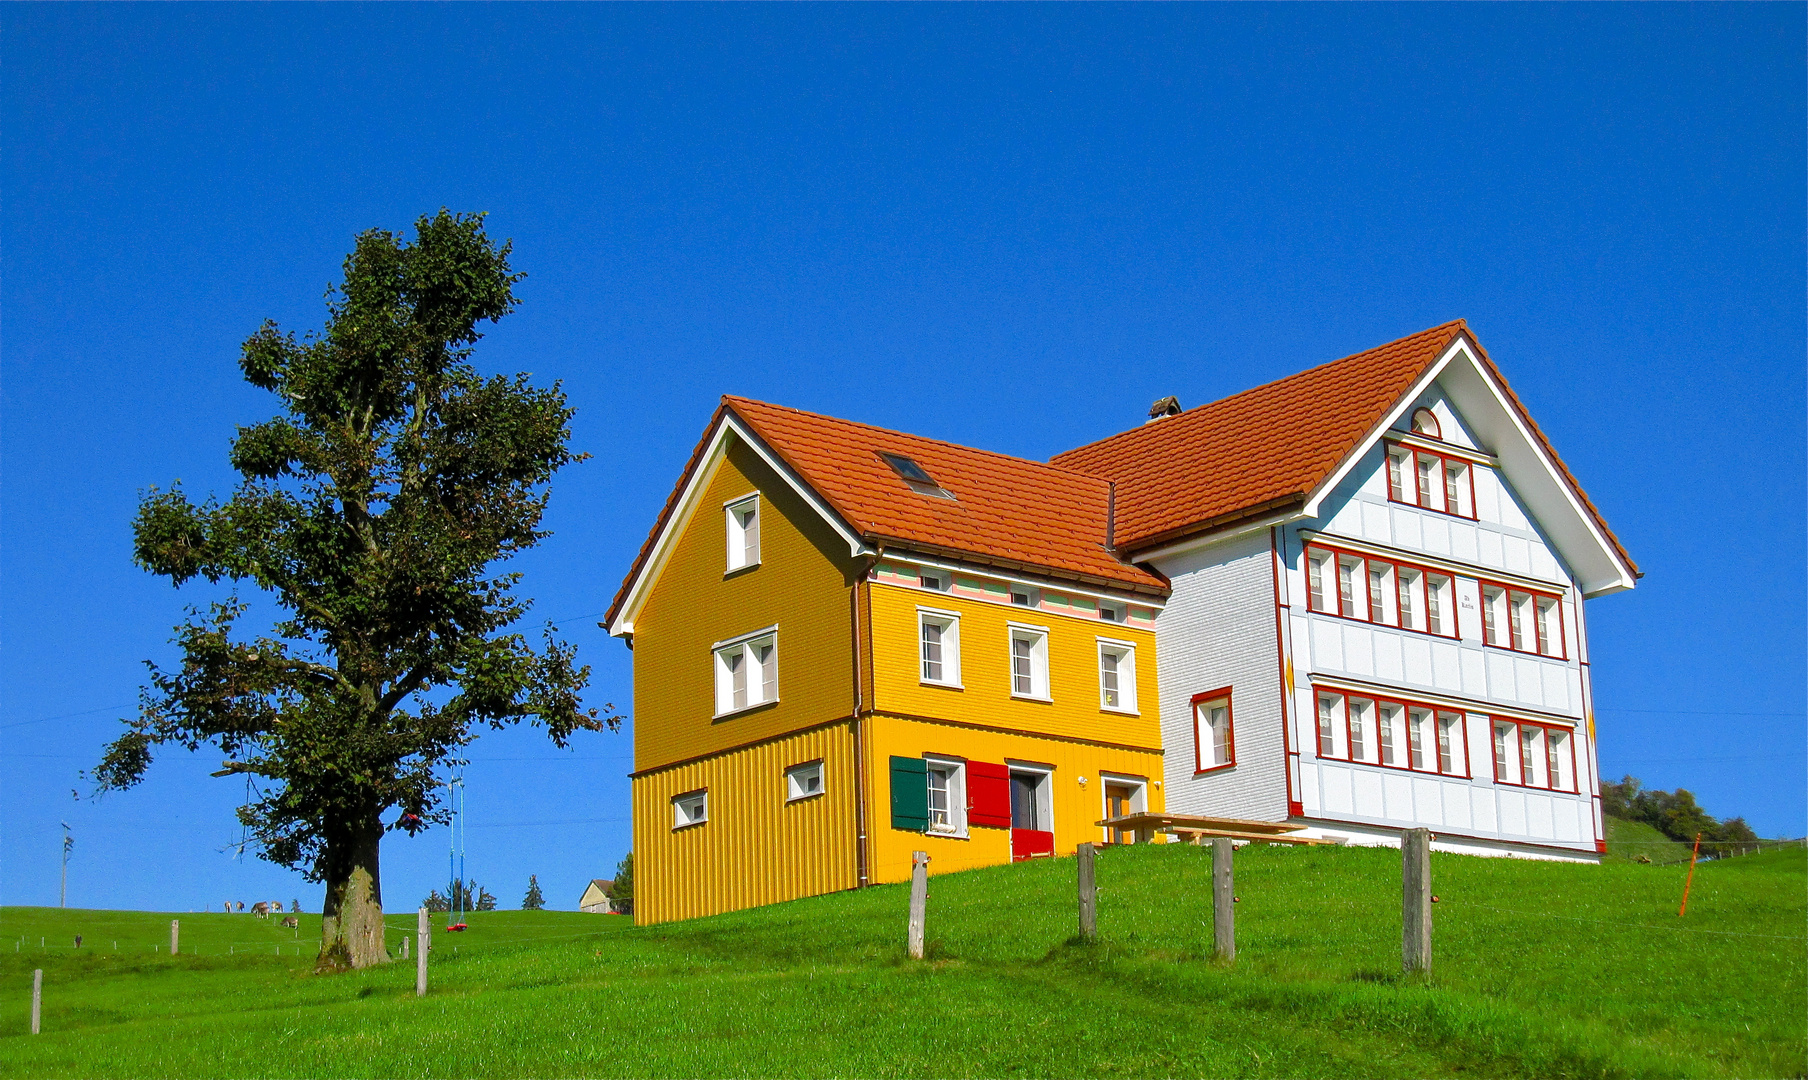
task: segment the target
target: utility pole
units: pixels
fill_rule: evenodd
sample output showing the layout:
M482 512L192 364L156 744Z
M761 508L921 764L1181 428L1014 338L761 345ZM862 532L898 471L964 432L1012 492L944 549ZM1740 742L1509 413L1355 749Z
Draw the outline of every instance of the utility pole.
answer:
M67 885L67 868L70 855L73 845L73 839L70 833L70 825L66 822L60 822L64 832L62 851L62 868L59 907L66 908Z

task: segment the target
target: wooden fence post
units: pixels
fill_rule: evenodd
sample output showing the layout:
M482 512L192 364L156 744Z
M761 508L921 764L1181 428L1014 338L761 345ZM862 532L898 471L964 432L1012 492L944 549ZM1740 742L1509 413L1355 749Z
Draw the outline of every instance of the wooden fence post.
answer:
M1098 936L1097 927L1095 855L1095 844L1087 842L1078 845L1076 851L1078 874L1078 899L1080 938L1086 942L1096 942Z
M401 958L404 962L410 958L409 937L404 934L400 946Z
M1217 958L1226 961L1235 961L1233 846L1232 840L1227 837L1214 837L1212 843L1214 948Z
M177 955L179 950L179 920L171 920L170 940L171 956Z
M913 855L907 948L910 958L921 960L924 955L925 926L927 891L927 863L929 858L925 852L917 851Z
M40 1032L42 975L42 969L35 969L33 977L31 1013L31 1032L34 1036Z
M416 964L416 997L425 996L427 991L428 977L427 961L430 944L430 922L427 910L424 906L418 909Z
M1430 972L1432 960L1432 922L1429 859L1431 834L1426 828L1405 830L1402 836L1403 866L1403 969L1407 972Z

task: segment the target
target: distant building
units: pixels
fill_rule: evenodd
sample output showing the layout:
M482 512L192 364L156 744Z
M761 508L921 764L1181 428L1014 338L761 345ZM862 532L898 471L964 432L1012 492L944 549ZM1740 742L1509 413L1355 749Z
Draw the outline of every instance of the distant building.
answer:
M579 911L591 913L611 913L615 910L611 896L613 885L613 879L592 879L579 900Z

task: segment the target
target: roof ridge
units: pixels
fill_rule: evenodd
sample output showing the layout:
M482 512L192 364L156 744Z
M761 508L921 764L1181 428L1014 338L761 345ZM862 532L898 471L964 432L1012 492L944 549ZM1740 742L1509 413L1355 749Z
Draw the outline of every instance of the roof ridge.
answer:
M1092 474L1037 459L1003 453L939 438L911 433L836 416L808 411L789 406L736 395L724 394L721 399L725 403L743 403L765 407L860 428L952 448L966 453L979 454L1056 472L1082 480L1104 483L1102 479Z
M1222 405L1290 381L1301 379L1311 374L1443 331L1456 328L1473 338L1464 318L1457 318L1311 367L1184 410L1175 416L1164 419L1162 423L1181 419L1206 409ZM1121 431L1054 455L1050 462L1084 451L1091 451L1112 442L1150 430L1150 425L1144 424Z

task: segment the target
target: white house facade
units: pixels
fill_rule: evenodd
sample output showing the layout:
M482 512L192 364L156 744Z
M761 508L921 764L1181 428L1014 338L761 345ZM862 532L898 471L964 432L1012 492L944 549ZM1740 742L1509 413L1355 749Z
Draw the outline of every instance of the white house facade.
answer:
M1055 463L1113 478L1133 533L1119 554L1160 571L1173 591L1155 626L1168 812L1298 823L1310 834L1361 844L1397 844L1404 828L1429 827L1439 849L1594 861L1605 848L1599 805L1584 600L1633 587L1638 571L1465 327L1456 322L1060 456ZM1253 476L1219 496L1226 458ZM1299 425L1349 427L1290 447Z

